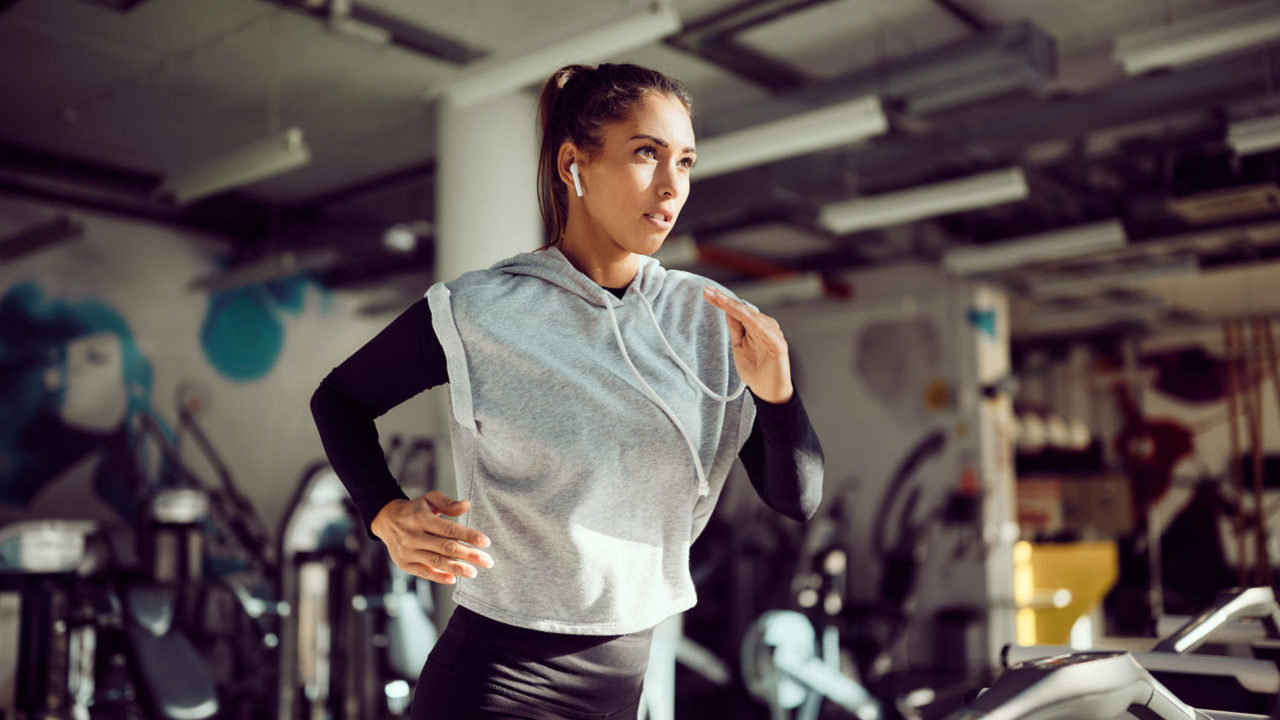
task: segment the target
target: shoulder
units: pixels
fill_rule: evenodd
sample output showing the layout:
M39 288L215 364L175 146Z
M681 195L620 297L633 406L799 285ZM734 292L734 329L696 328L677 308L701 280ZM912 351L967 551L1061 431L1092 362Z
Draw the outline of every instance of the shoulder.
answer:
M709 287L717 290L730 297L741 300L735 292L715 280L690 272L682 270L666 270L663 288L664 292L669 292L683 299L701 299L704 288ZM707 307L711 307L708 303Z
M503 289L503 284L510 281L511 276L491 269L482 269L466 272L452 280L436 282L428 291L428 295L437 294L443 294L449 297L453 303L485 298L494 293L500 293Z
M663 286L663 291L686 296L701 295L704 287L709 286L720 288L719 283L700 275L686 271L670 269L665 271Z

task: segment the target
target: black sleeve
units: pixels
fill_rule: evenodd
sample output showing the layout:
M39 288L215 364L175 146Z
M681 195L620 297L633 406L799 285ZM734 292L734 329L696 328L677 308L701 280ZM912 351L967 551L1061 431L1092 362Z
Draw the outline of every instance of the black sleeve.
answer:
M376 336L326 376L311 398L310 407L329 462L345 486L361 516L367 532L374 517L390 500L407 498L389 470L378 436L375 419L397 405L427 389L448 382L445 354L434 332L428 303L425 297L403 312Z
M824 458L820 443L797 392L793 392L792 398L782 403L771 403L755 398L756 415L750 434L738 454L756 491L769 507L795 520L808 521L816 513L822 494Z

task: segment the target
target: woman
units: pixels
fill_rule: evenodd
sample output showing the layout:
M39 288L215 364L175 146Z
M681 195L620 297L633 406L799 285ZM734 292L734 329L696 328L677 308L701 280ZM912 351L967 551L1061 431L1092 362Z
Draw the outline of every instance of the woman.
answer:
M367 523L401 569L429 580L454 585L458 607L426 663L411 706L414 718L635 718L654 624L696 602L689 571L689 546L705 525L735 457L741 457L753 485L768 505L800 521L814 514L821 494L822 451L790 379L786 342L777 323L702 277L664 269L648 255L659 249L687 198L695 153L689 93L678 81L634 65L573 66L559 69L544 85L539 108L542 143L538 182L548 246L432 287L425 297L323 380L311 404L327 453ZM419 391L450 382L452 440L461 501L434 491L411 501L400 492L382 457L373 418Z

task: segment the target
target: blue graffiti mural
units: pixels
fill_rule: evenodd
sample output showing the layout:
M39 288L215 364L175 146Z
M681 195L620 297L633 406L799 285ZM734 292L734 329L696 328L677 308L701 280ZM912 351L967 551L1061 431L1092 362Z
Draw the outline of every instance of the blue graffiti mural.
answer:
M982 334L994 339L997 337L997 316L995 310L978 308L970 308L967 313L967 317L968 323Z
M306 291L309 286L319 287L308 275L301 274L266 283L212 293L200 332L200 342L206 358L224 376L235 381L251 381L264 377L273 369L284 347L285 327L281 317L283 313L297 315L304 309Z
M93 480L96 493L125 519L135 518L142 489L148 482L141 457L146 444L138 422L145 414L165 434L173 432L153 413L151 401L152 365L139 349L130 328L120 312L93 299L71 300L47 298L36 284L26 283L11 287L0 300L0 404L7 410L0 415L0 503L25 505L50 481L92 452L101 452Z

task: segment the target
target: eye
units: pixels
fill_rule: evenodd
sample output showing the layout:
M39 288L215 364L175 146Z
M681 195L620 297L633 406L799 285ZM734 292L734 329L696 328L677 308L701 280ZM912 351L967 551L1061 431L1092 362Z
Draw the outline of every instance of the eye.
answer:
M687 157L682 158L680 162L682 166L686 169L693 169L696 165L696 158L685 156Z
M657 154L657 151L655 147L651 145L647 145L639 148L635 151L639 154L646 155L650 157L656 158Z

